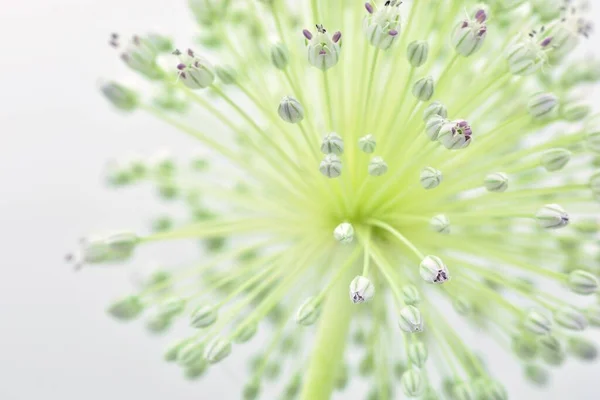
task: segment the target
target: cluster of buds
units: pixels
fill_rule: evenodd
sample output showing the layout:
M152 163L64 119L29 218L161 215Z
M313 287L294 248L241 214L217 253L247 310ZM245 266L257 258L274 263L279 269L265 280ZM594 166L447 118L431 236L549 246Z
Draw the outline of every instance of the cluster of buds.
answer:
M377 9L370 3L365 3L365 7L368 13L363 22L363 30L366 37L370 44L379 49L385 50L391 47L397 40L401 31L401 17L399 8L402 2L397 0L385 1L384 7Z
M341 49L341 32L337 31L330 37L323 25L317 24L316 26L317 32L314 36L308 29L303 29L303 34L306 40L308 52L308 60L310 64L324 71L336 65L339 60Z
M457 53L465 57L469 57L478 51L483 45L487 32L487 28L486 24L487 18L487 12L483 9L478 9L475 13L473 18L466 19L457 25L452 35L452 43Z

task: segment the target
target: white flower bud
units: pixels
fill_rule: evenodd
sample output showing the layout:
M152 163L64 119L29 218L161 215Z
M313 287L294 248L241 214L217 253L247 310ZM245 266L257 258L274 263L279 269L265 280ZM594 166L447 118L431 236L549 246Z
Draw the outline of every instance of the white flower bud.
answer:
M240 331L237 334L234 339L233 339L235 343L242 344L240 343L245 343L252 339L256 333L259 326L255 323L249 323Z
M68 255L67 259L75 264L76 268L80 268L83 264L99 264L120 262L128 260L131 256L136 246L139 242L138 236L131 232L121 232L99 237L81 239L80 247L75 254Z
M309 297L311 298L306 299L304 303L300 306L296 313L295 320L299 325L305 326L309 326L315 323L318 318L320 314L320 307L315 302L316 299L313 297Z
M551 335L542 336L538 339L539 349L540 347L542 357L547 360L551 363L556 360L555 354L563 354L563 347L559 340L555 337Z
M516 355L523 361L530 361L534 359L538 355L538 351L539 347L537 341L528 333L522 333L512 337L511 342L511 348Z
M461 295L458 295L458 296L454 298L452 303L455 310L459 315L465 316L469 315L472 311L473 307L471 301L469 300L465 297Z
M143 305L140 300L137 296L128 296L111 304L107 310L110 315L120 320L127 321L132 320L139 316L143 310Z
M208 305L204 305L199 307L192 313L190 321L190 325L195 328L204 328L209 326L213 324L217 320L218 314L218 309L212 306Z
M573 337L569 339L568 346L569 351L572 355L581 360L588 361L595 361L598 356L598 350L595 343L582 338Z
M304 110L301 104L294 98L290 96L285 96L281 101L278 108L278 113L282 120L289 123L298 123L302 121L304 117Z
M368 171L369 175L377 177L377 176L381 176L388 172L388 166L386 162L384 161L382 157L378 156L372 158L370 162L368 167Z
M592 112L592 108L587 104L567 103L562 106L560 110L560 114L563 119L569 122L576 122L581 121L588 117L591 112Z
M410 344L409 343L407 350L407 354L409 359L413 364L419 368L423 368L428 358L428 351L426 345L422 342L416 341Z
M420 396L424 389L424 383L421 374L418 370L414 369L410 369L403 374L400 381L404 393L407 397L412 398Z
M541 165L549 172L553 172L558 171L565 167L569 163L572 153L568 150L560 148L546 150L541 156L540 161Z
M430 255L425 257L420 264L419 271L421 276L425 282L432 284L442 284L446 282L450 279L449 271L444 263L439 257Z
M436 232L442 234L450 234L450 223L449 219L446 215L442 214L439 214L431 218L430 225L431 229Z
M432 97L435 90L435 86L433 77L429 76L428 77L417 80L414 85L412 89L412 93L418 100L425 101L429 101Z
M182 343L180 348L177 352L177 363L184 367L189 367L204 361L203 352L204 354L204 347L203 343L189 339Z
M154 334L160 334L165 332L171 325L172 319L168 318L164 316L159 313L156 313L149 317L149 318L146 322L146 327L148 331Z
M428 138L432 141L438 140L439 134L442 128L446 125L450 123L450 121L443 117L438 115L433 115L426 121L425 128L425 132Z
M591 132L587 134L586 143L587 141L587 146L591 151L595 153L600 154L600 131L595 131L597 132Z
M554 39L547 37L540 42L533 38L520 35L507 47L506 56L509 66L510 72L514 75L521 76L525 76L533 74L540 70L543 65L547 63L547 59L546 50L550 48L550 44Z
M530 310L527 314L523 323L524 328L530 332L537 335L545 335L550 333L551 329L551 323L550 319L538 311L534 310Z
M424 189L433 189L439 186L442 181L443 177L441 171L435 169L431 167L426 167L421 171L420 176L420 183Z
M525 369L525 375L527 379L536 384L540 386L545 386L548 382L550 378L548 372L543 368L536 365L527 365Z
M181 298L175 297L176 298L171 298L167 300L158 307L158 314L167 319L170 319L179 315L184 312L186 305L186 300Z
M117 108L123 111L132 111L136 109L139 103L137 94L133 91L117 83L113 82L109 82L101 85L101 90L105 97Z
M336 178L340 176L342 171L342 164L340 159L334 154L328 154L321 162L319 167L319 171L325 176L329 178Z
M453 31L451 41L458 54L468 57L477 52L483 45L487 32L487 27L485 23L487 19L487 15L484 9L480 9L475 13L474 18L466 19L458 24Z
M231 66L225 65L221 65L223 66L217 66L215 69L216 74L223 84L228 85L230 85L236 82L236 72Z
M164 354L164 359L168 362L172 362L177 361L179 356L179 352L187 345L193 341L189 338L185 338L187 339L180 340L170 345L167 349ZM202 352L199 353L202 355Z
M597 278L592 274L586 271L580 270L575 270L570 273L568 283L570 290L578 294L585 295L589 295L597 293L599 290L599 282Z
M308 30L304 30L303 33L307 42L308 60L310 64L324 71L336 65L339 60L341 49L340 43L341 37L341 32L336 32L331 38L321 24L317 26L317 34L313 36Z
M427 61L429 49L428 41L414 41L408 45L407 52L407 57L409 62L412 66L416 68L422 66Z
M212 64L205 58L196 56L194 52L189 48L185 54L177 50L173 53L179 56L180 62L177 67L179 76L184 85L191 89L199 89L206 88L212 85L214 81L215 75Z
M569 216L564 209L560 206L556 204L548 204L539 209L535 216L538 223L542 228L549 229L557 229L562 228L568 225L569 221Z
M376 141L373 135L372 134L368 134L361 138L360 138L358 143L360 149L365 153L369 153L367 154L373 153L376 147Z
M396 42L400 35L401 29L401 24L400 11L399 7L402 2L394 0L392 1L387 1L383 7L375 11L369 2L365 6L368 14L363 21L363 29L365 36L371 45L377 48L384 50L388 49Z
M204 357L209 363L213 364L217 363L221 361L228 356L231 352L231 342L221 338L217 338L209 344L205 350Z
M423 121L427 122L434 116L439 116L446 120L448 115L447 108L441 102L435 101L430 104L425 110L423 114Z
M414 306L409 305L402 308L400 312L398 323L401 330L408 333L422 332L424 325L420 311Z
M499 192L497 193L505 192L508 188L508 183L509 179L507 175L503 173L492 173L487 175L484 181L484 185L487 191L492 192Z
M467 121L461 120L456 120L442 126L439 132L438 141L448 149L455 150L463 149L469 146L472 140L472 130Z
M600 327L600 304L596 304L591 306L586 310L586 315L590 324L591 325L595 327Z
M406 285L401 288L402 299L406 305L410 305L415 306L419 304L421 299L420 298L420 294L417 288L413 285Z
M282 43L275 43L271 48L270 56L273 64L276 68L282 70L286 68L289 62L289 53L286 46Z
M352 242L354 237L354 228L349 222L345 222L338 225L334 230L333 235L336 240L343 244L348 244Z
M325 154L334 154L339 155L343 154L344 150L344 146L343 139L336 133L330 133L324 137L321 146L321 152Z
M375 288L371 281L367 278L362 276L356 276L352 281L349 288L350 298L355 304L359 303L363 303L370 300L374 296L375 292Z
M543 118L549 115L556 110L559 103L558 97L551 93L537 93L531 97L528 103L528 110L530 115L534 118Z
M588 322L586 318L583 314L571 307L565 306L555 311L554 315L554 319L557 324L566 329L574 331L582 331L586 329L588 325Z

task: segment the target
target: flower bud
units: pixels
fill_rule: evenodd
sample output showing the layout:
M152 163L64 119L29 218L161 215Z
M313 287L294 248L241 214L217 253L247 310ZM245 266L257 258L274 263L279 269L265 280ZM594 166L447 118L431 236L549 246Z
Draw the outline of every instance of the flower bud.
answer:
M239 344L247 342L253 338L257 331L258 327L256 323L249 323L245 325L245 327L240 330L233 339L234 342Z
M592 274L586 271L580 270L575 270L569 274L568 283L570 290L578 294L585 295L589 295L597 293L599 289L599 282L597 278Z
M402 299L406 305L410 305L415 306L419 304L421 299L420 298L420 294L417 288L413 285L406 285L401 288Z
M195 328L204 328L209 326L213 324L217 320L218 314L218 309L208 305L203 305L205 306L201 306L194 311L191 316L190 325Z
M177 363L184 367L189 367L204 361L203 352L204 354L204 343L190 339L188 340L180 344L180 348L177 353Z
M341 32L336 32L331 38L322 25L317 25L317 34L313 36L312 33L307 30L303 31L307 43L308 59L310 64L324 71L336 65L339 60L341 49L340 43L341 37Z
M171 298L167 300L158 307L158 313L165 318L170 319L175 317L181 314L185 309L186 304L186 300L176 297L175 298Z
M404 307L400 310L400 314L398 324L401 330L407 333L423 332L423 326L424 326L421 314L419 310L413 306L409 305Z
M290 96L285 96L281 101L278 108L278 113L282 120L286 122L294 124L302 121L304 117L304 110L301 104L294 98Z
M584 120L592 111L591 107L587 104L567 103L562 106L560 110L560 114L563 119L569 122L576 122Z
M217 338L208 345L205 351L204 356L207 361L212 364L217 363L227 357L231 352L231 343L226 340L221 338Z
M325 154L334 154L339 155L343 154L344 150L344 146L343 139L336 133L330 133L324 137L321 146L321 152Z
M591 325L595 327L600 327L600 304L596 304L591 306L586 310L586 315L590 324Z
M206 58L196 56L194 52L189 48L185 54L177 50L173 53L180 57L180 63L177 67L179 76L184 85L191 89L196 89L207 88L213 84L215 76L212 65Z
M300 325L305 326L309 326L315 323L318 318L320 314L320 308L318 304L316 304L316 300L314 297L310 297L301 305L297 311L295 318L296 322Z
M134 36L125 50L121 55L121 59L132 69L140 73L150 79L155 80L161 78L163 74L156 62L158 54L157 50L149 39Z
M409 62L412 66L416 68L421 66L426 63L428 56L429 46L427 41L414 41L408 45L407 52L407 57Z
M553 39L548 37L539 42L533 37L519 36L507 47L506 56L509 66L510 71L513 75L522 76L532 75L541 69L548 59L546 54L546 50L551 48L550 45Z
M569 163L571 156L571 152L568 150L560 148L546 150L541 156L540 161L542 166L549 172L553 172L558 171L565 167Z
M555 110L556 110L559 103L558 97L551 93L537 93L531 97L528 103L528 110L530 115L534 118L540 119L548 116Z
M429 283L442 284L446 282L450 279L449 272L445 264L439 257L435 256L427 256L421 261L419 271L421 276L425 282Z
M164 333L171 325L172 321L173 320L159 313L156 313L150 317L146 322L146 327L148 331L154 334L159 334Z
M257 399L260 393L260 381L257 379L253 379L245 385L243 389L242 398L245 400L253 400Z
M139 103L137 93L117 83L113 82L109 82L101 85L101 90L105 97L117 108L123 111L132 111L136 109Z
M388 170L388 166L386 162L384 161L382 157L378 156L372 158L368 166L368 171L369 175L376 177L384 175Z
M562 344L553 336L549 335L540 337L538 341L540 350L541 357L547 364L555 366L561 365L564 361L565 355Z
M329 178L336 178L340 176L342 171L342 164L340 159L334 154L328 154L321 162L319 167L319 171L325 176Z
M430 224L431 229L436 232L442 234L450 234L450 222L448 217L443 214L438 214L431 219Z
M429 101L432 97L435 90L433 77L429 76L429 77L418 79L420 80L416 81L412 89L412 93L418 100L423 101Z
M453 394L452 399L455 400L475 400L475 395L473 389L471 385L467 383L462 383L455 386L452 391Z
M224 66L217 66L215 70L216 74L223 84L228 85L234 84L236 81L236 72L232 67L227 65L222 65Z
M551 323L550 319L538 311L532 310L527 313L523 325L525 329L534 334L539 335L545 335L550 333L551 329Z
M420 396L424 389L424 383L421 374L417 369L411 369L403 374L400 382L404 393L407 397L412 398Z
M463 149L469 146L471 142L472 130L469 124L464 120L456 120L442 126L439 132L438 139L447 149L454 150Z
M282 43L275 43L271 48L270 56L273 64L276 68L281 70L285 69L288 65L289 61L289 53L287 47Z
M67 256L68 260L74 261L76 268L80 268L83 264L98 264L111 263L125 261L130 258L136 246L139 242L138 236L131 232L120 232L100 237L92 238L85 238L81 240L79 249L75 254Z
M442 181L443 177L441 171L435 169L431 167L426 167L421 171L420 178L420 182L423 188L428 190L433 189L439 186Z
M458 54L468 57L477 52L483 45L487 32L487 27L485 23L487 19L487 15L484 9L478 9L473 18L466 19L458 24L453 31L451 41Z
M569 217L565 210L560 206L556 204L549 204L539 209L535 216L538 223L542 228L549 229L557 229L562 228L568 225L569 221Z
M442 103L435 101L430 104L425 110L423 114L423 121L428 122L433 116L439 116L443 119L446 119L448 115L447 109Z
M192 339L186 338L171 344L164 353L164 357L165 361L169 362L173 362L178 360L179 354L184 347L192 342Z
M507 175L503 173L493 173L486 176L484 180L484 185L487 191L500 193L505 192L508 188L508 181L509 179Z
M376 147L376 141L373 135L369 134L359 139L359 147L363 152L368 154L373 153Z
M407 354L409 359L413 364L419 368L423 368L426 362L428 357L428 353L426 345L423 342L417 341L409 344L407 348Z
M508 400L508 395L506 390L504 386L500 382L489 380L485 380L478 394L477 400Z
M438 115L433 115L426 121L425 128L425 132L428 138L432 141L438 140L441 129L446 125L450 123L450 121L443 117Z
M348 244L352 242L354 237L354 231L353 227L350 223L344 222L339 225L335 228L333 233L335 240L336 240L343 244Z
M583 314L571 307L564 306L555 311L554 315L554 319L557 324L566 329L574 331L582 331L586 329L588 325L588 322L586 318Z
M571 337L568 342L568 348L570 353L575 357L581 360L586 361L595 361L598 356L598 350L594 342L589 341L585 339L576 337Z
M539 346L537 341L530 335L523 334L519 334L512 337L511 342L511 349L521 360L526 361L530 361L534 359L538 354Z
M349 288L350 294L350 299L356 304L365 302L370 300L374 296L375 292L374 286L371 281L367 278L362 276L356 276L352 281Z
M394 0L385 2L384 7L375 11L369 3L366 3L370 6L366 6L368 14L363 21L363 29L365 36L371 45L377 48L384 50L388 49L396 42L400 35L401 29L400 7L401 1Z
M129 296L111 304L107 310L110 315L120 320L127 321L132 320L139 316L143 310L143 305L140 300L137 296Z
M525 369L525 374L526 378L536 385L541 386L545 386L549 381L549 375L547 371L541 367L534 365L528 365Z

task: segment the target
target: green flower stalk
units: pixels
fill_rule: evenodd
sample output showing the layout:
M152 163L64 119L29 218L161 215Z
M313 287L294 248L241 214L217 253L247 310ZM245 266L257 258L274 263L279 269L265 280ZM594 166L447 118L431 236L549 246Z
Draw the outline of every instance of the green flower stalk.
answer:
M599 326L598 304L581 304L598 294L597 242L600 189L598 121L582 96L600 77L594 70L598 63L573 56L572 51L591 31L583 6L568 1L567 7L531 0L473 2L465 0L368 1L364 6L346 0L262 1L191 0L190 7L200 29L197 49L177 50L167 37L138 34L122 51L124 64L154 87L159 96L154 98L112 80L101 91L118 110L151 114L170 129L195 138L202 152L184 165L165 155L153 162L138 158L113 164L107 182L118 188L146 182L155 186L163 199L181 203L189 209L190 220L151 215L151 232L106 234L84 240L72 259L78 267L130 261L136 251L160 241L201 240L206 254L190 266L160 270L107 309L118 320L144 319L151 333L165 333L176 320L188 320L189 332L166 350L165 359L180 366L188 379L197 379L263 330L270 334L252 363L252 374L240 391L245 398L259 398L268 380L287 370L282 399L322 400L351 385L357 371L371 383L370 397L382 400L406 397L507 399L509 391L488 370L475 344L467 343L451 319L466 318L512 352L527 378L539 386L548 382L551 368L564 362L567 351L585 360L596 359L595 347L578 336L583 329ZM363 357L357 368L346 361L349 353L359 351ZM111 46L120 47L119 35L111 36Z

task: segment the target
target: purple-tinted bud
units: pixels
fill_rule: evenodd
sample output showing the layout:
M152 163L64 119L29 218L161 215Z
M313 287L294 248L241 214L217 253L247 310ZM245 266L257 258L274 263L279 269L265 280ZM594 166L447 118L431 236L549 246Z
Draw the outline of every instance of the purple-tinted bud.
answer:
M367 11L371 14L373 14L374 10L372 5L369 3L365 3L365 7Z
M397 36L399 32L398 31L393 29L394 30L391 30L387 33L391 36Z
M334 43L338 43L341 38L342 35L340 31L336 31L338 32L335 32L332 38L332 40Z
M540 46L543 48L547 47L552 42L553 38L554 37L546 37L540 44Z
M463 23L461 27L464 28L468 27L469 26L469 22L465 20L464 22L463 20Z
M477 11L475 15L475 19L481 24L485 22L487 19L487 15L485 11L486 10L481 9Z
M486 26L482 26L478 32L478 37L482 37L486 34L487 30L487 27Z
M312 37L312 33L309 30L305 29L304 28L303 33L304 37L308 40L311 40L313 36Z
M182 70L186 68L186 65L182 63L181 63L177 65L177 69L180 70Z

